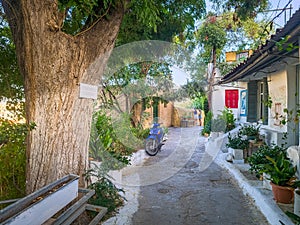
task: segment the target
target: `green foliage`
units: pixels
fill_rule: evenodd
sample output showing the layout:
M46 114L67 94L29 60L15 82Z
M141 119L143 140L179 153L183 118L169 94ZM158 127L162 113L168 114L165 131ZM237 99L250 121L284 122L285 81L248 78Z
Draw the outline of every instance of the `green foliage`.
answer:
M276 145L269 146L267 145L263 145L259 147L258 150L253 153L248 159L248 160L250 167L250 171L255 173L258 177L264 172L265 172L265 165L271 165L271 163L267 158L267 156L271 158L276 158L278 154L281 154L281 152L285 152L285 149Z
M249 0L231 0L227 1L219 0L211 0L211 2L215 4L213 7L221 8L226 11L230 11L233 9L237 15L235 15L241 19L241 20L245 20L250 17L251 18L252 18L256 17L257 13L262 11L266 9L268 5L268 1L266 0L257 1Z
M139 148L142 148L144 139L149 135L150 128L144 129L139 123L137 127L133 127L130 123L130 115L126 114L122 114L120 121L112 121L111 117L107 115L105 110L99 110L94 116L90 141L90 148L89 152L91 158L102 162L102 166L108 171L112 169L119 169L129 164L129 156L135 151Z
M203 110L204 106L204 102L206 97L204 95L200 95L202 96L197 97L192 100L192 108L196 109L200 109Z
M204 127L202 131L202 135L207 134L209 135L211 131L211 129L212 119L213 115L211 111L207 111L209 112L205 115L204 122Z
M90 141L90 156L96 160L102 161L104 166L108 167L108 169L119 169L128 164L129 162L128 156L132 153L133 149L129 148L122 143L116 135L111 119L106 115L105 111L100 111L94 114L94 119L95 123L93 126Z
M197 109L201 108L202 110L203 106L203 102L205 97L204 94L204 90L203 85L196 81L188 81L186 84L181 86L184 95L192 99L193 101L193 108L197 108Z
M21 123L14 123L10 121L6 120L0 120L0 165L1 163L0 172L0 200L4 200L22 197L25 195L25 184L26 177L25 175L26 159L25 146L26 148L25 139L28 131L34 129L35 125L34 124L28 125Z
M0 111L6 109L6 113L5 118L0 117L0 186L0 200L4 200L22 197L25 195L25 167L26 162L25 143L25 138L28 130L33 129L35 125L27 125L23 123L19 124L13 121L20 120L24 115L24 96L23 79L20 74L18 67L15 49L12 39L12 35L2 10L2 6L0 2L0 85L0 100L3 107Z
M144 129L142 126L138 125L135 129L135 127L131 127L133 128L131 129L134 136L138 138L139 139L143 139L143 140L148 136L150 132L150 128L148 128Z
M172 42L174 36L179 35L182 37L184 32L190 34L194 31L195 21L203 16L205 12L205 1L201 0L174 1L174 0L169 1L153 0L144 0L142 1L136 0L131 2L128 12L125 16L121 25L120 32L117 42L117 46L130 42L151 39Z
M238 134L237 135L232 137L230 133L229 132L228 139L228 144L227 142L226 146L234 149L243 149L243 150L248 148L249 144L248 140L244 139Z
M24 111L22 109L17 111L13 108L18 106L18 107L22 108L23 106L24 96L23 79L20 74L18 67L15 49L15 45L13 44L11 31L7 25L6 21L1 15L1 4L0 6L0 56L1 54L0 61L0 101L5 100L10 110L14 110L14 112L18 112L17 116L22 116Z
M270 96L268 96L268 99L263 102L265 106L266 106L271 109L273 102Z
M104 88L100 94L100 98L102 103L102 108L114 108L121 112L124 112L120 106L120 99L116 96L123 94L128 102L141 103L147 108L151 107L152 103L158 100L161 102L171 98L170 93L172 93L173 86L174 86L171 74L170 65L166 63L148 62L142 62L134 64L128 65L124 67L120 70L112 75L113 76L105 77L102 81L102 85ZM158 97L156 93L161 93ZM127 109L126 113L129 113L129 109ZM169 95L165 97L164 95ZM162 98L159 97L163 96Z
M129 160L128 156L135 150L126 146L127 142L124 141L126 137L129 143L133 138L133 136L143 139L149 134L149 129L144 129L140 126L135 128L123 121L127 121L130 115L123 114L123 120L117 122L120 127L125 132L121 134L119 128L115 127L111 119L104 110L100 110L99 112L95 113L93 123L90 141L90 156L97 160L101 161L100 166L93 163L92 168L86 172L85 177L89 182L93 176L97 180L88 186L89 188L94 189L96 193L89 201L90 204L100 205L108 208L108 212L111 213L115 212L117 208L123 204L124 200L121 194L123 190L115 186L108 175L109 170L120 169L129 164ZM121 138L119 135L123 135L124 133L128 136Z
M219 62L218 64L217 62L217 67L219 68L221 75L223 75L227 74L231 71L237 66L238 62L226 63L228 62Z
M235 122L236 118L235 120L234 115L232 111L232 110L229 109L225 107L221 112L221 114L217 116L222 120L226 121L226 128L225 132L227 132L235 128Z
M227 132L231 130L235 127L235 123L234 125L235 120L234 116L231 110L226 108L223 110L222 110L220 115L218 115L216 119L213 119L213 115L211 111L209 111L206 115L204 119L204 127L202 131L202 135L211 133L211 131L216 132Z
M227 41L226 36L226 32L224 28L216 18L217 17L210 16L212 17L208 17L207 21L205 21L199 29L198 32L198 38L204 49L204 54L203 52L202 56L205 60L206 63L210 62L211 58L211 54L214 48L217 54L217 58L221 55L221 51L222 51Z
M298 104L295 108L291 109L286 108L283 110L285 114L286 115L281 115L279 116L281 120L280 122L282 125L286 125L287 123L292 122L296 124L299 122L300 112L299 106Z
M295 223L293 224L299 225L300 223L300 217L297 215L289 211L287 211L285 212L287 216L291 219L293 219L291 220Z
M206 115L207 115L209 111L209 107L208 100L206 97L204 100L203 107L205 114Z
M88 188L95 190L95 195L90 199L89 200L89 204L97 205L105 207L109 208L108 209L108 213L110 214L116 211L117 208L123 205L125 198L120 194L125 192L121 189L116 187L111 180L107 177L107 173L102 171L101 168L100 168L95 165L95 169L91 169L86 172L85 177L88 181L93 177L96 178L96 181L88 186Z
M74 35L93 26L93 24L102 19L109 20L114 11L122 7L125 13L118 40L118 45L134 41L149 39L156 39L168 41L172 40L173 35L182 32L186 29L192 29L197 18L205 13L205 1L200 1L190 0L183 2L174 1L144 0L134 0L127 3L117 0L107 0L103 1L89 0L59 0L59 9L62 15L66 15L62 24L62 30L70 34Z
M274 157L266 156L267 160L269 160L271 164L265 164L264 172L270 175L271 182L277 185L284 186L290 186L291 184L290 182L295 179L296 167L292 165L292 163L287 159L286 152L281 151Z
M260 131L260 126L252 125L254 124L251 124L247 125L242 125L242 126L239 131L240 134L243 135L254 137L257 139L259 138L259 133L260 135L259 129Z
M282 37L280 41L276 42L275 44L279 51L286 50L288 52L290 52L294 50L299 49L299 46L297 45L292 44L294 43L287 43L290 38L290 36L284 36L286 37Z

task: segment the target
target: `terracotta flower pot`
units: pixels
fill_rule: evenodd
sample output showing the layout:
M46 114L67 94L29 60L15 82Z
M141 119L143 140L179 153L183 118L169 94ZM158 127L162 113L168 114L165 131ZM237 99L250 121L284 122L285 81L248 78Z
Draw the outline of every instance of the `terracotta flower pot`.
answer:
M272 190L274 198L276 202L281 203L288 204L293 203L294 197L294 191L295 189L291 187L281 186L275 184L271 182Z

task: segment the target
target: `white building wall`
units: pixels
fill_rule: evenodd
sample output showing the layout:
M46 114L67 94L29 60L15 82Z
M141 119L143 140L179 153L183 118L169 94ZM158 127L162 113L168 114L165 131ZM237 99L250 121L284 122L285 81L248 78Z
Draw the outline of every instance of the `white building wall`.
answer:
M269 127L278 131L285 132L287 130L286 126L282 126L282 124L280 124L280 116L284 116L284 109L287 108L287 95L288 97L287 88L287 74L285 70L283 70L272 74L268 76L268 83L269 95L272 101L272 106L270 110L269 109L268 123Z
M231 109L236 119L238 120L242 119L240 116L240 91L246 89L247 83L244 83L240 82L236 84L231 86L227 85L221 86L214 86L214 88L212 96L212 110L214 117L222 113L221 112L225 107L225 90L231 90L235 89L239 90L239 95L238 108L234 109Z

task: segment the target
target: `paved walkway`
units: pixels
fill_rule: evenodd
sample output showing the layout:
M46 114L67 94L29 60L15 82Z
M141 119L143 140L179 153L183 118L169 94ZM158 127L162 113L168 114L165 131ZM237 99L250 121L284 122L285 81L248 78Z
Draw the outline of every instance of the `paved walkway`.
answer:
M213 162L213 158L218 154L219 150L211 148L209 154L205 150L205 145L207 138L199 136L200 130L199 126L191 128L170 128L169 138L157 156L151 157L146 157L142 154L138 161L132 169L122 172L119 181L125 190L128 200L127 204L122 208L117 216L105 222L105 224L160 225L172 224L185 225L190 225L201 224L205 225L216 224L229 225L240 224L251 225L268 224L266 219L253 203L251 199L243 194L243 192L239 187L228 171Z

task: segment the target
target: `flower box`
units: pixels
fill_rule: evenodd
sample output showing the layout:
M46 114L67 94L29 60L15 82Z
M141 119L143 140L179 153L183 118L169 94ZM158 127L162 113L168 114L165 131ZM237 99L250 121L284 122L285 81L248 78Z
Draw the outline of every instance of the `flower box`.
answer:
M38 225L42 224L59 211L78 196L78 176L74 175L68 175L48 185L25 197L12 204L0 211L0 224L19 225L19 224L26 225Z

